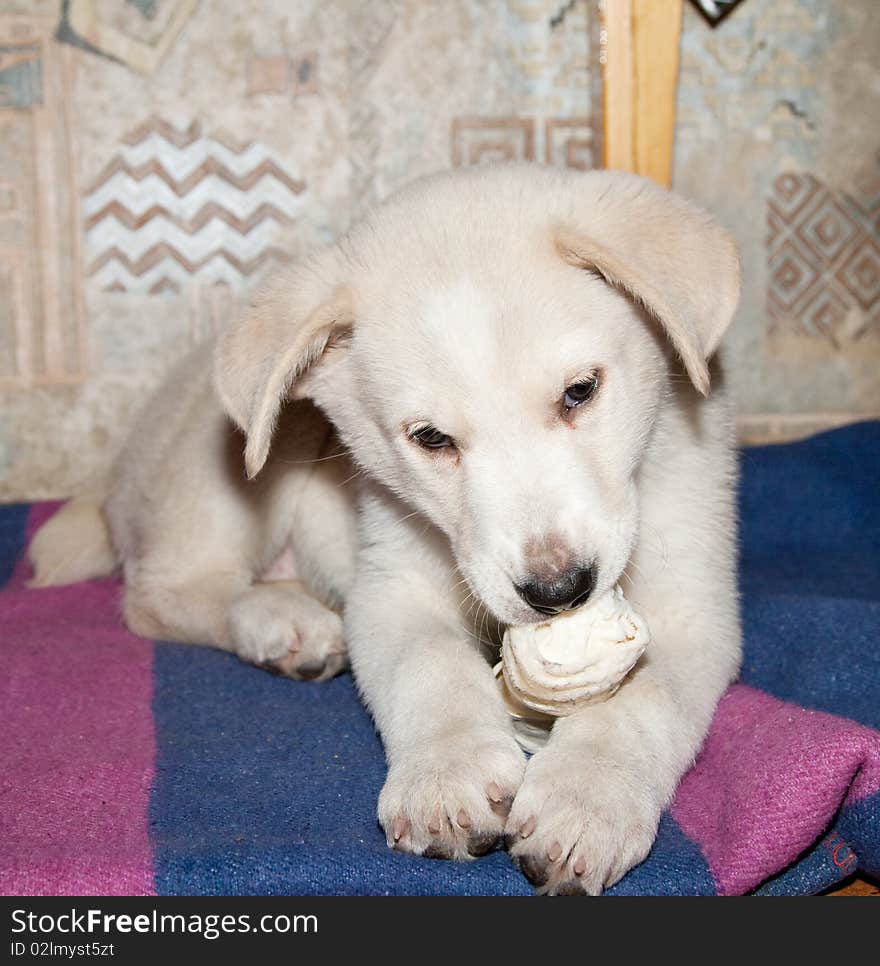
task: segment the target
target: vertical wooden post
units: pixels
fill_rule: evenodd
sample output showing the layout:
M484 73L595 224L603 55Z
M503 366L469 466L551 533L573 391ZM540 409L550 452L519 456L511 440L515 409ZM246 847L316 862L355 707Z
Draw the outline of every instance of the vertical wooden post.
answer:
M604 22L603 67L604 167L627 170L650 177L667 187L671 183L677 82L682 11L682 0L603 0L602 9Z

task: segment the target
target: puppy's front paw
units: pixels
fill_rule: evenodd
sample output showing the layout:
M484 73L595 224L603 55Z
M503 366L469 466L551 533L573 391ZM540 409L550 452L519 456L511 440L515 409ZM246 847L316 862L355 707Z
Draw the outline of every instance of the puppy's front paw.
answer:
M593 763L588 756L553 749L552 744L532 758L508 819L505 836L509 852L519 868L540 894L563 895L598 895L646 857L655 838L660 812L639 776L623 767L614 768Z
M409 755L392 766L379 798L378 815L390 848L432 858L467 859L483 855L495 848L503 832L510 807L523 775L525 758L514 739L503 732L493 736L475 735L439 737L413 749Z
M236 652L242 659L271 671L298 679L324 681L338 674L348 663L341 618L314 598L283 583L271 583L253 587L232 605L229 621Z

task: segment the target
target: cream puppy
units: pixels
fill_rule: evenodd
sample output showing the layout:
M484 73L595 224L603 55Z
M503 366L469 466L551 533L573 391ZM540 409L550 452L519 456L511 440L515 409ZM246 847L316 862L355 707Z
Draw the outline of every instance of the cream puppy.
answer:
M386 202L339 241L279 276L218 341L184 361L146 408L108 481L97 493L74 501L39 533L31 549L38 585L81 579L122 566L126 582L124 609L130 628L147 636L211 644L300 678L329 678L350 660L361 693L382 736L390 769L377 811L391 848L432 856L461 859L487 851L502 837L526 876L544 893L598 893L647 856L663 809L700 747L719 697L737 672L740 652L735 576L735 464L731 410L721 385L710 385L709 364L739 300L738 260L733 242L705 213L636 176L504 165L461 170L418 181ZM483 645L508 625L539 621L604 594L618 582L651 629L652 645L612 699L557 721L547 746L527 761L518 747Z

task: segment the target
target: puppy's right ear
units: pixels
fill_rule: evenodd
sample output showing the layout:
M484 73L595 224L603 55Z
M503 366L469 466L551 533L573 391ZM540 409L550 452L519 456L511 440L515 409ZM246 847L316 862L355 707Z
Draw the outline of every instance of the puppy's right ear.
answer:
M220 339L215 356L214 377L215 387L228 414L246 434L245 465L248 478L253 478L265 464L278 415L282 405L305 372L318 363L328 348L346 341L352 328L352 298L343 281L343 256L337 247L333 246L318 253L299 265L278 275L268 287L252 299Z

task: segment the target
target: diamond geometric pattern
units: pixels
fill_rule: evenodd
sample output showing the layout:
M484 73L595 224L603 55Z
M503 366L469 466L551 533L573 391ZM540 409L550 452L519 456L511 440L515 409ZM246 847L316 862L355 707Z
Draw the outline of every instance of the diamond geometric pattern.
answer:
M837 278L853 296L864 310L868 310L875 305L880 297L880 247L874 239L868 239L862 247L855 248L838 273Z
M767 253L768 275L767 307L773 329L784 328L827 339L834 345L843 326L851 339L871 329L880 330L880 243L878 237L880 198L880 158L855 181L861 193L858 199L828 188L809 173L787 172L776 177L767 206Z

